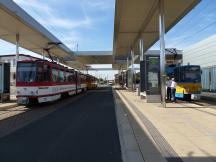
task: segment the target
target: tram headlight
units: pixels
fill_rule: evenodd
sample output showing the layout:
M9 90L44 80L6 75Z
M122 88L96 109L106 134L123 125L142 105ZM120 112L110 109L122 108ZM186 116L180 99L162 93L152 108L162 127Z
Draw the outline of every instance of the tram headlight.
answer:
M185 89L188 91L189 91L193 90L190 88Z
M34 95L35 94L34 91L29 92L32 94L30 95Z

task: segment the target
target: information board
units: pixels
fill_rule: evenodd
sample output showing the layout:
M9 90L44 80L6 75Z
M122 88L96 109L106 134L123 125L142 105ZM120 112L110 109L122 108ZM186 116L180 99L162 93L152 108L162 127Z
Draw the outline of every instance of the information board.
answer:
M146 69L145 64L146 66L145 61L140 61L140 91L142 92L146 91L146 82L145 71Z
M159 56L148 56L146 57L147 63L147 68L146 66L147 74L147 94L152 95L159 95L160 93L160 60Z
M132 71L130 68L127 72L127 87L131 89L132 89L133 83L133 76Z

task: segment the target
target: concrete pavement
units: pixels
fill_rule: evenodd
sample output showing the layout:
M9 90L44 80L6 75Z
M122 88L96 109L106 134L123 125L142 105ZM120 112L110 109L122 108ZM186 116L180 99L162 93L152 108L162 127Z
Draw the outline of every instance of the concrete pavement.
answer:
M216 129L215 125L216 121L216 106L214 102L206 103L202 102L196 103L188 103L184 102L174 103L168 103L166 108L162 108L160 104L156 104L146 103L142 100L134 93L124 90L114 90L114 97L110 88L104 87L90 91L86 94L79 95L52 103L39 105L40 108L29 109L25 107L20 107L0 111L0 161L3 162L50 161L101 162L175 162L216 162Z
M10 95L10 101L8 101L0 102L0 111L3 110L4 110L16 107L17 105L16 100L16 96L14 95Z
M167 108L162 108L160 104L156 104L146 103L142 100L134 93L124 90L116 90L117 93L124 103L129 114L134 121L132 123L136 129L134 129L139 147L145 160L150 162L165 161L182 161L189 162L187 161L196 162L216 162L216 129L215 125L216 121L216 105L201 104L187 103L171 103L167 104Z

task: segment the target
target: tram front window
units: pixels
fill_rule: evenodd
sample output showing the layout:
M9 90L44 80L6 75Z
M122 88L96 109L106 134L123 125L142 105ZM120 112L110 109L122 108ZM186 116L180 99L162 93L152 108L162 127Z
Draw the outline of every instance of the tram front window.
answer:
M17 68L17 82L35 82L36 80L36 64L34 63L18 63Z
M201 81L201 76L200 67L199 67L193 66L195 67L185 67L185 68L182 75L184 75L184 82L195 83L200 83Z

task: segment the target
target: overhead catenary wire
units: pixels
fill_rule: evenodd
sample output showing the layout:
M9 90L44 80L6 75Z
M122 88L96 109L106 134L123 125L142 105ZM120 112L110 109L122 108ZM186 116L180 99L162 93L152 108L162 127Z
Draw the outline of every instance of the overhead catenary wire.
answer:
M215 0L209 0L209 1L205 3L207 3L202 9L198 10L198 12L192 16L192 17L183 24L183 28L181 28L181 33L183 33L187 31L188 31L188 26L192 25L193 24L198 24L196 23L200 22L200 16L202 16L205 11L206 13L206 11L208 8L214 6L212 5L212 1L213 1ZM216 9L215 7L211 10L207 12L210 12ZM172 31L177 34L179 33L177 32L176 32ZM195 7L194 11L196 9ZM191 21L192 20L194 21Z
M209 13L209 14L213 13L216 9L215 5L211 5L214 3L214 0L210 0L207 2L208 1L202 1L203 3L205 2L206 5L195 12L197 13L192 16L188 16L191 18L187 21L185 23L183 19L183 23L175 29L168 33L167 38L169 38L169 33L170 34L172 34L172 38L170 40L172 40L171 46L173 47L177 47L184 42L190 38L195 38L194 35L196 35L200 33L202 31L210 27L216 23L212 22L208 22L208 24L197 31L196 32L197 27L195 29L192 34L190 28L192 25L192 27L201 25L201 23L206 23L205 21L209 18L208 15L202 13ZM179 34L179 33L184 33L180 35ZM189 32L190 30L190 33L187 32ZM193 13L195 13L194 11ZM169 39L168 40L169 43ZM194 25L195 24L197 25Z
M194 36L198 34L207 29L213 25L216 24L216 21L213 21L213 22L205 26L199 30L197 31L192 33L186 37L177 42L173 44L174 47L178 45L179 43L186 42L184 41L190 38L194 38Z

